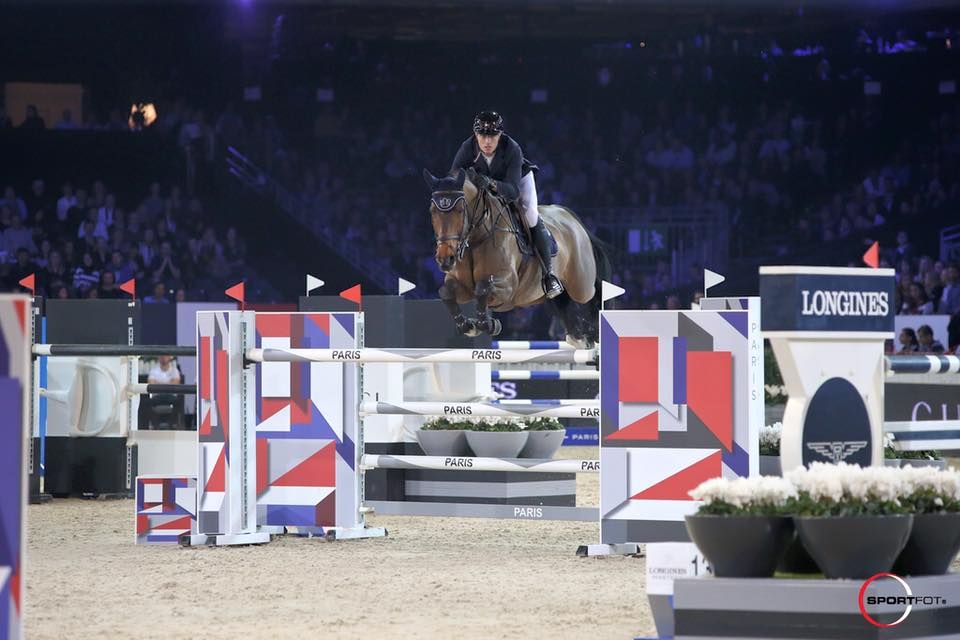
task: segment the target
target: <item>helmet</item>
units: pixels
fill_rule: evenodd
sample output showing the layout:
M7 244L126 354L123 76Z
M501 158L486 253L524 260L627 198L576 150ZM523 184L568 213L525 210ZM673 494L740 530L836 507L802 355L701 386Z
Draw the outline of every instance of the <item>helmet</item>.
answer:
M474 132L482 135L495 135L503 131L503 120L499 113L492 111L482 111L474 118L473 129Z

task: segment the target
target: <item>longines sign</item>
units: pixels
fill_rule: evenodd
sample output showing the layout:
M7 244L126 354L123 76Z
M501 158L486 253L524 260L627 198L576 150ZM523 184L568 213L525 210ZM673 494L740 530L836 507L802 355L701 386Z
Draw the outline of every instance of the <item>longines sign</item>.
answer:
M894 330L894 280L892 270L795 267L762 267L760 271L760 295L762 302L762 331L839 332L879 332L892 334Z

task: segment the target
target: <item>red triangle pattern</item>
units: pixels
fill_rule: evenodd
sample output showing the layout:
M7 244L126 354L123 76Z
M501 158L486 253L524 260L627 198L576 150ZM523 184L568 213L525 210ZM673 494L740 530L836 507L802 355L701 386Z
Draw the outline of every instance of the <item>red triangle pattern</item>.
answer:
M15 301L15 310L21 333L26 336L27 309L26 302L18 300L19 301Z
M275 480L270 485L275 486L320 487L334 487L336 480L336 443L331 442Z
M655 409L653 412L642 418L619 430L614 432L604 439L608 440L650 441L658 439L658 414Z
M722 453L718 451L632 496L630 500L692 500L688 493L704 481L721 476L722 470Z
M316 519L315 526L336 526L336 493L335 491L323 499L320 503L316 505L315 517Z
M221 451L213 470L203 490L207 492L225 492L226 488L226 446Z
M10 593L18 615L20 614L21 610L20 579L20 567L18 564L14 569L10 579Z
M211 435L212 427L212 423L211 419L212 409L208 406L204 414L201 424L199 432L201 436L207 436Z
M731 352L696 352L692 351L687 353L687 379L688 405L716 437L728 452L733 450L733 418L732 389L733 365Z
M137 515L136 522L136 532L138 535L147 533L149 530L149 516L145 515Z
M330 336L330 314L311 314L307 316L308 320L313 322L317 326L327 335Z
M210 361L210 357L212 352L211 343L211 338L208 336L200 338L199 362L201 399L208 400L212 398Z
M229 445L230 425L229 398L228 379L229 381L228 352L225 350L220 350L216 352L216 393L218 417L219 419L218 424L223 436L225 447Z
M273 398L261 397L260 416L260 421L263 422L275 415L291 404L290 398Z

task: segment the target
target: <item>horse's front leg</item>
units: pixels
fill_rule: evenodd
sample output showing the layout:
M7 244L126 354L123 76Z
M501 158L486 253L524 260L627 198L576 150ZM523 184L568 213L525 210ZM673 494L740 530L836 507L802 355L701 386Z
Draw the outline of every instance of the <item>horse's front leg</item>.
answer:
M498 305L508 299L513 286L511 278L491 275L478 281L474 293L477 303L477 327L482 331L492 336L498 335L502 328L501 322L490 314L489 307Z
M458 280L450 275L447 275L438 293L454 322L459 333L471 337L479 335L480 331L475 320L466 318L463 314L460 306L463 301L472 297L470 291Z

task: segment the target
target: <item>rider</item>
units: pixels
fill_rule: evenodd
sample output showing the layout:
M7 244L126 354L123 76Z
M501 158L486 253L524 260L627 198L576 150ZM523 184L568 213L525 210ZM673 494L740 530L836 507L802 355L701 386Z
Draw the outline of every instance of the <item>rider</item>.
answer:
M519 201L524 220L531 231L535 247L544 267L543 289L548 298L554 298L563 292L563 287L552 268L550 233L539 216L534 174L537 167L524 158L520 145L503 131L502 117L494 111L481 111L474 119L473 127L474 135L463 142L458 151L452 164L452 171L473 168L477 174L478 189L487 188L508 201Z

